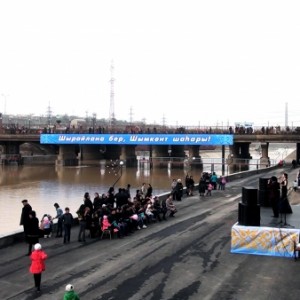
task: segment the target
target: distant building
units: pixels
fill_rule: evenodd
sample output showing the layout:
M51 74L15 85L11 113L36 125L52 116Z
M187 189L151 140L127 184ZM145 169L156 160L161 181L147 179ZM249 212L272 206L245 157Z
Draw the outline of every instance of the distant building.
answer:
M72 120L71 120L70 124L70 128L81 129L86 129L87 127L87 123L85 119L74 119Z

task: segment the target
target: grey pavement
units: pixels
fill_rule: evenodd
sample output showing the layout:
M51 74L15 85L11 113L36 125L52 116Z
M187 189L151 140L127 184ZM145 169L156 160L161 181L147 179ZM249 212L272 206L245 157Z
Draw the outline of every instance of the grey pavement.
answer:
M300 262L288 258L268 257L230 253L230 229L237 220L238 202L241 198L241 187L247 185L256 185L259 175L253 175L248 178L242 178L229 182L225 191L213 191L212 197L200 198L197 192L193 197L184 198L182 202L176 202L178 209L176 216L165 221L152 224L146 229L142 229L123 239L88 239L85 244L77 242L78 226L72 228L71 244L64 244L61 238L40 239L41 244L49 256L42 278L42 292L38 295L33 288L33 279L29 271L30 258L25 255L28 246L21 241L0 249L0 299L63 299L65 285L72 282L82 299L154 300L175 299L181 300L190 299L298 299L300 291L298 280L299 266ZM287 222L296 228L300 228L300 215L299 206L293 205L294 214L288 215ZM272 226L271 208L264 208L261 212L261 223ZM279 173L286 170L292 179L298 170L288 169L279 169L267 172L265 176L271 176L274 172ZM297 191L293 197L298 197Z

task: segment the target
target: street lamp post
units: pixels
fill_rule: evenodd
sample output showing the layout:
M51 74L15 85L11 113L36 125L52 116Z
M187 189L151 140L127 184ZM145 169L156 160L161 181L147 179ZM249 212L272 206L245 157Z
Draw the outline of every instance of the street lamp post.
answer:
M192 157L192 164L195 164L196 162L196 157Z
M121 160L119 163L119 164L118 168L117 173L120 172L120 174L117 179L112 186L113 187L115 187L116 184L120 179L122 177L123 169L124 162Z
M172 151L171 148L168 149L169 161L171 161L171 155Z
M227 177L229 174L229 168L232 163L233 163L233 159L234 155L231 153L228 157L226 163L227 161Z
M6 115L6 110L7 98L9 95L8 94L4 94L2 93L1 95L4 99L4 107L3 114Z
M92 118L92 123L93 133L95 133L95 129L96 119L96 113L93 113Z
M172 151L170 146L168 149L169 160L168 165L168 170L171 170L171 155Z

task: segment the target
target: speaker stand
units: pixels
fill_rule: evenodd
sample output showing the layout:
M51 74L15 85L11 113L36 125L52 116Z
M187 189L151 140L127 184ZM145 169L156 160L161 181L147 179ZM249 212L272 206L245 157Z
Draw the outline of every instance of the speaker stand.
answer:
M278 223L279 225L279 227L288 228L295 228L295 227L287 223L286 218L286 213L282 214L280 214L281 216L280 222ZM283 216L284 214L284 223L283 220Z

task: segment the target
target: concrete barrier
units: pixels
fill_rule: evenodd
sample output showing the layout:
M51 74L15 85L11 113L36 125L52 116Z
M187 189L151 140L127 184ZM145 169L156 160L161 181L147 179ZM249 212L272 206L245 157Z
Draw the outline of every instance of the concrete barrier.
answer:
M267 172L271 170L276 170L283 167L281 167L277 165L271 167L254 170L240 172L231 174L227 176L225 176L228 180L228 181L236 179L245 178L245 177L257 174L259 174Z
M22 232L18 232L20 233L11 234L13 235L4 236L0 238L0 248L3 248L9 246L9 245L17 243L24 242L25 238L24 237L24 233Z

